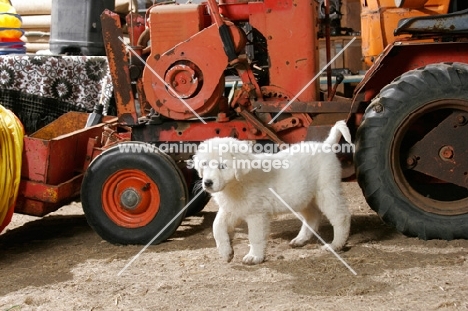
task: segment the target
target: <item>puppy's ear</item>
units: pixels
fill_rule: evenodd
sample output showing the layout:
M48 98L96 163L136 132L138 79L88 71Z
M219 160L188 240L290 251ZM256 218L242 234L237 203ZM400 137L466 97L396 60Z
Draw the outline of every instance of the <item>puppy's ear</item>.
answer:
M196 155L193 155L192 160L192 168L194 168L197 172L200 178L203 178L203 166L199 164L201 163Z
M236 153L233 157L233 166L236 180L240 181L244 175L248 174L251 170L251 160L248 154L240 153Z

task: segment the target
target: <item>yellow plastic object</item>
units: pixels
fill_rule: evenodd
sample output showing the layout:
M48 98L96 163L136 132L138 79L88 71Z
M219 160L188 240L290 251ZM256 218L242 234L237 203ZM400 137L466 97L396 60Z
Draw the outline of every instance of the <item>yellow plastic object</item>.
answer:
M0 105L0 232L10 222L18 193L18 190L21 178L22 155L23 145L24 130L22 125L18 118L9 110Z
M0 27L3 28L20 28L22 25L21 19L19 15L18 14L10 13L0 12Z
M11 13L16 13L16 11L13 6L12 7L9 1L0 0L0 12Z
M19 41L20 37L24 34L21 28L22 22L20 15L16 14L16 10L8 3L4 3L0 2L0 41L10 41L15 40Z

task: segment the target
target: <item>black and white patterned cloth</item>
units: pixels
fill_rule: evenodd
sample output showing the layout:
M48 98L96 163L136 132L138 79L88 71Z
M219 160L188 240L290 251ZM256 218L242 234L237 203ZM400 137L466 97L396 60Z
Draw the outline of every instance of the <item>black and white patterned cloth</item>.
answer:
M0 104L13 111L23 123L26 132L30 133L51 122L68 111L85 111L90 112L101 101L101 95L106 112L113 92L113 87L106 56L88 56L14 55L0 55Z

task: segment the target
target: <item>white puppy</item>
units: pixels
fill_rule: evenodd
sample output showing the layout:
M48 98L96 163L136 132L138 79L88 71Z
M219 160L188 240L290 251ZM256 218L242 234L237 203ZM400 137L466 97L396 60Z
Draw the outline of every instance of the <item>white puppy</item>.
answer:
M250 251L243 259L243 264L258 264L264 261L271 215L290 211L288 207L277 198L269 189L273 189L290 207L303 216L307 224L303 223L299 233L289 244L294 247L303 246L313 235L308 226L317 231L322 213L326 216L333 227L334 237L329 247L335 250L341 249L345 244L349 235L350 225L350 215L341 193L341 165L333 151L332 145L338 143L342 134L346 141L351 144L349 131L344 121L339 121L332 128L328 138L323 142L304 142L289 146L289 148L273 154L253 153L249 151L251 143L231 138L214 138L201 143L194 157L194 164L201 178L204 190L210 193L220 207L213 224L213 232L218 250L222 258L229 263L233 257L233 249L231 245L232 234L239 221L243 220L247 223Z

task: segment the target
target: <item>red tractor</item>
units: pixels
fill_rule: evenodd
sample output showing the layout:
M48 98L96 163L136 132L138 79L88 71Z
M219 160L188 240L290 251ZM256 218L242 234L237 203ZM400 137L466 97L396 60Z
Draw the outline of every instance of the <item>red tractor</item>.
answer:
M356 154L341 154L344 178L356 177L369 204L383 220L407 235L427 239L445 239L468 238L468 41L468 11L445 15L413 17L400 22L395 32L407 38L388 45L357 86L352 99L335 95L336 86L342 79L338 75L333 86L329 70L327 92L320 91L318 60L318 3L314 0L266 0L260 1L236 0L210 1L199 4L158 4L149 8L143 21L147 27L138 38L133 35L130 47L124 43L119 16L109 11L102 14L103 35L114 85L118 121L96 145L90 156L94 158L86 171L82 185L82 205L89 223L101 237L113 243L126 244L159 243L170 237L185 217L201 210L210 198L205 194L195 197L196 174L185 165L194 152L183 147L217 136L231 136L242 140L271 141L279 144L322 139L337 120L346 119L355 139ZM394 9L409 10L428 1L396 1ZM329 2L325 0L324 15L330 14ZM363 7L372 1L362 0Z

